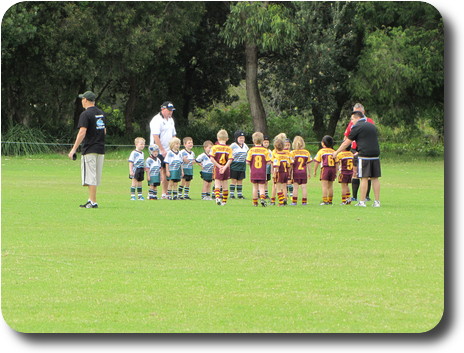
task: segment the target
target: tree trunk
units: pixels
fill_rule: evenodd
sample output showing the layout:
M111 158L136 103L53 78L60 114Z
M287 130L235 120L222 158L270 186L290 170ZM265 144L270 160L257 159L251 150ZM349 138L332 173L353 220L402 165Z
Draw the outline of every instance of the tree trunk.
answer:
M251 113L253 121L254 130L262 132L263 134L267 134L267 123L264 108L260 94L258 84L257 71L258 73L258 50L256 45L247 43L245 47L246 61L246 88L247 96L250 106Z

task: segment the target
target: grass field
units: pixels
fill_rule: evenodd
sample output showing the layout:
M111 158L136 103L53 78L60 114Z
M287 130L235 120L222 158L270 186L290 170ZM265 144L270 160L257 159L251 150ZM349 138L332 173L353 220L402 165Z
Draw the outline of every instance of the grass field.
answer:
M102 184L98 193L99 209L81 209L77 206L87 200L87 189L80 186L80 165L67 159L32 159L3 157L2 162L2 313L6 322L16 331L27 332L341 332L422 332L430 330L440 321L444 307L444 161L413 162L407 163L384 161L381 193L382 207L361 209L351 206L339 206L340 186L335 185L335 206L319 206L321 192L318 179L309 180L309 206L255 208L251 206L249 181L244 188L247 200L231 200L225 208L200 199L200 178L196 169L191 193L192 201L129 201L129 185L126 160L106 159Z

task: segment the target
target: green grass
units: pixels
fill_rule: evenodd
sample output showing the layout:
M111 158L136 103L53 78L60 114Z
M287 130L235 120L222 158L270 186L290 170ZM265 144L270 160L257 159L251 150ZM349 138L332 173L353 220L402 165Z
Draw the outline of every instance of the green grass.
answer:
M196 170L191 193L193 201L129 201L129 185L126 160L106 159L102 185L98 191L99 209L81 209L77 206L87 200L87 189L80 186L79 163L63 159L2 158L2 315L11 328L23 332L405 332L422 332L430 330L440 321L444 305L444 161L402 163L384 162L381 183L382 208L339 207L340 187L335 185L335 206L318 207L321 194L319 180L309 180L309 206L255 208L251 206L249 182L244 183L246 200L231 200L225 208L199 199L201 181Z

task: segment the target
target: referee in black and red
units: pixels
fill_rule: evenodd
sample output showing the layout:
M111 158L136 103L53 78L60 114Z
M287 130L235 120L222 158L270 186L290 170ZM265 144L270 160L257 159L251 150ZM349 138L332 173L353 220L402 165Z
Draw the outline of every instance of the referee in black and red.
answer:
M368 122L366 118L362 112L356 111L351 114L351 120L353 126L348 137L333 154L334 158L342 151L346 149L354 141L356 141L359 160L357 173L360 180L360 201L354 206L366 207L366 196L369 177L370 178L375 197L373 207L380 207L380 183L378 178L381 176L380 155L380 149L378 139L378 131L376 126Z

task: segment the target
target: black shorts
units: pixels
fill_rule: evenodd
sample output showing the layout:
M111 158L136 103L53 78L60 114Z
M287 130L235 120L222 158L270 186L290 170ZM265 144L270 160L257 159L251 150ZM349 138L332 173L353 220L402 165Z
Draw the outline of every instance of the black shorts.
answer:
M144 169L142 168L137 168L134 173L134 176L129 175L129 179L134 179L140 182L144 180Z
M376 178L381 177L381 170L380 161L379 157L359 157L358 170L358 178L365 178L367 177L372 178Z
M231 168L230 173L230 179L242 180L246 178L246 174L245 171L240 171L232 170Z
M183 179L187 182L192 180L193 179L193 175L185 175L181 178Z

